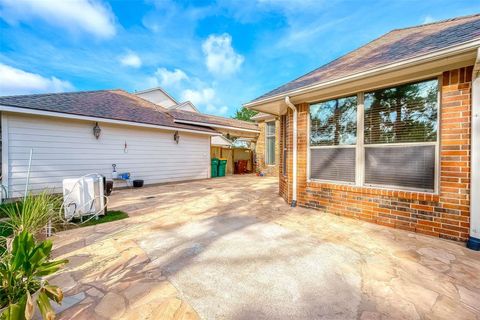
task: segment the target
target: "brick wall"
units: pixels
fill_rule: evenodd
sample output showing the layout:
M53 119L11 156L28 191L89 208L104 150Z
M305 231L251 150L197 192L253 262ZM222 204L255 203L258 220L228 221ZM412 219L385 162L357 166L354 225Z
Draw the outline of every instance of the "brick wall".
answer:
M262 172L268 176L278 176L279 172L280 154L280 121L275 119L275 138L275 165L265 165L265 132L266 122L262 121L258 123L260 133L257 139L255 147L256 159L256 172Z
M470 141L471 119L471 83L472 67L443 72L441 88L440 123L440 171L439 194L379 189L365 187L338 185L329 183L307 182L307 121L309 104L298 104L298 158L297 181L297 204L301 206L397 228L449 239L464 241L468 238L469 230ZM291 185L292 181L291 170L288 170L288 177L280 181L280 195L290 203L291 199ZM288 168L292 168L291 125L287 139L288 153ZM288 120L292 122L292 111L288 112Z

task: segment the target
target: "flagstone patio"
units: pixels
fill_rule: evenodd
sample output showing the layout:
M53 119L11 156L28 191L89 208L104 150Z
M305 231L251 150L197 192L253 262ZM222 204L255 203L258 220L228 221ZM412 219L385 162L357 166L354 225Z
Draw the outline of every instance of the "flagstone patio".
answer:
M241 176L117 191L110 197L109 208L129 212L130 218L111 223L62 232L54 236L54 257L69 258L70 263L52 282L61 286L65 293L64 304L57 307L61 319L363 319L480 319L480 253L467 250L462 244L380 226L301 208L291 208L277 195L277 179L252 176Z

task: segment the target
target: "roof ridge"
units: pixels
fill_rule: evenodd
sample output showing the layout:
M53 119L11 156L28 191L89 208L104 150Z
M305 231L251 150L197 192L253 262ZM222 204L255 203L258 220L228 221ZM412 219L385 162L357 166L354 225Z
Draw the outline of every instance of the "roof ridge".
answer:
M0 96L1 98L20 97L26 97L41 96L58 95L62 95L69 94L67 95L73 94L77 94L81 93L82 94L86 93L101 92L122 91L126 92L125 91L121 89L100 89L96 90L92 90L74 91L62 92L44 93L24 94Z
M434 21L428 23L424 23L419 25L408 26L410 27L398 28L392 29L391 32L395 31L404 30L410 29L419 28L426 26L444 23L454 21L471 18L476 16L480 17L480 13L474 13L476 14L471 14L469 15L456 17L443 19L442 20Z

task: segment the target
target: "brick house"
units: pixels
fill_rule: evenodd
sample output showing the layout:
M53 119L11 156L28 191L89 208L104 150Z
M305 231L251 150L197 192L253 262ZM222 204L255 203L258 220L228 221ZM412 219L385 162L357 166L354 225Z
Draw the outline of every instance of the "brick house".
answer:
M248 108L279 117L279 131L280 149L284 151L279 154L279 193L288 203L384 225L438 237L468 242L468 247L480 249L480 14L394 30L339 58L246 104Z
M280 141L279 137L280 131L280 122L279 117L261 112L250 118L258 124L259 135L255 143L255 162L256 171L264 174L268 176L278 176L279 172L280 150Z

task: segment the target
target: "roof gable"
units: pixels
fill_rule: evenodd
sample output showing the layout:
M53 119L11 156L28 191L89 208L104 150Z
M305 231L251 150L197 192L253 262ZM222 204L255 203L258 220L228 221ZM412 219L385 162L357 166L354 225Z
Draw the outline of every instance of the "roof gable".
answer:
M160 87L157 87L153 88L141 91L135 92L135 96L136 95L155 104L156 104L165 108L168 108L173 106L178 105L178 102L170 95L163 89Z

